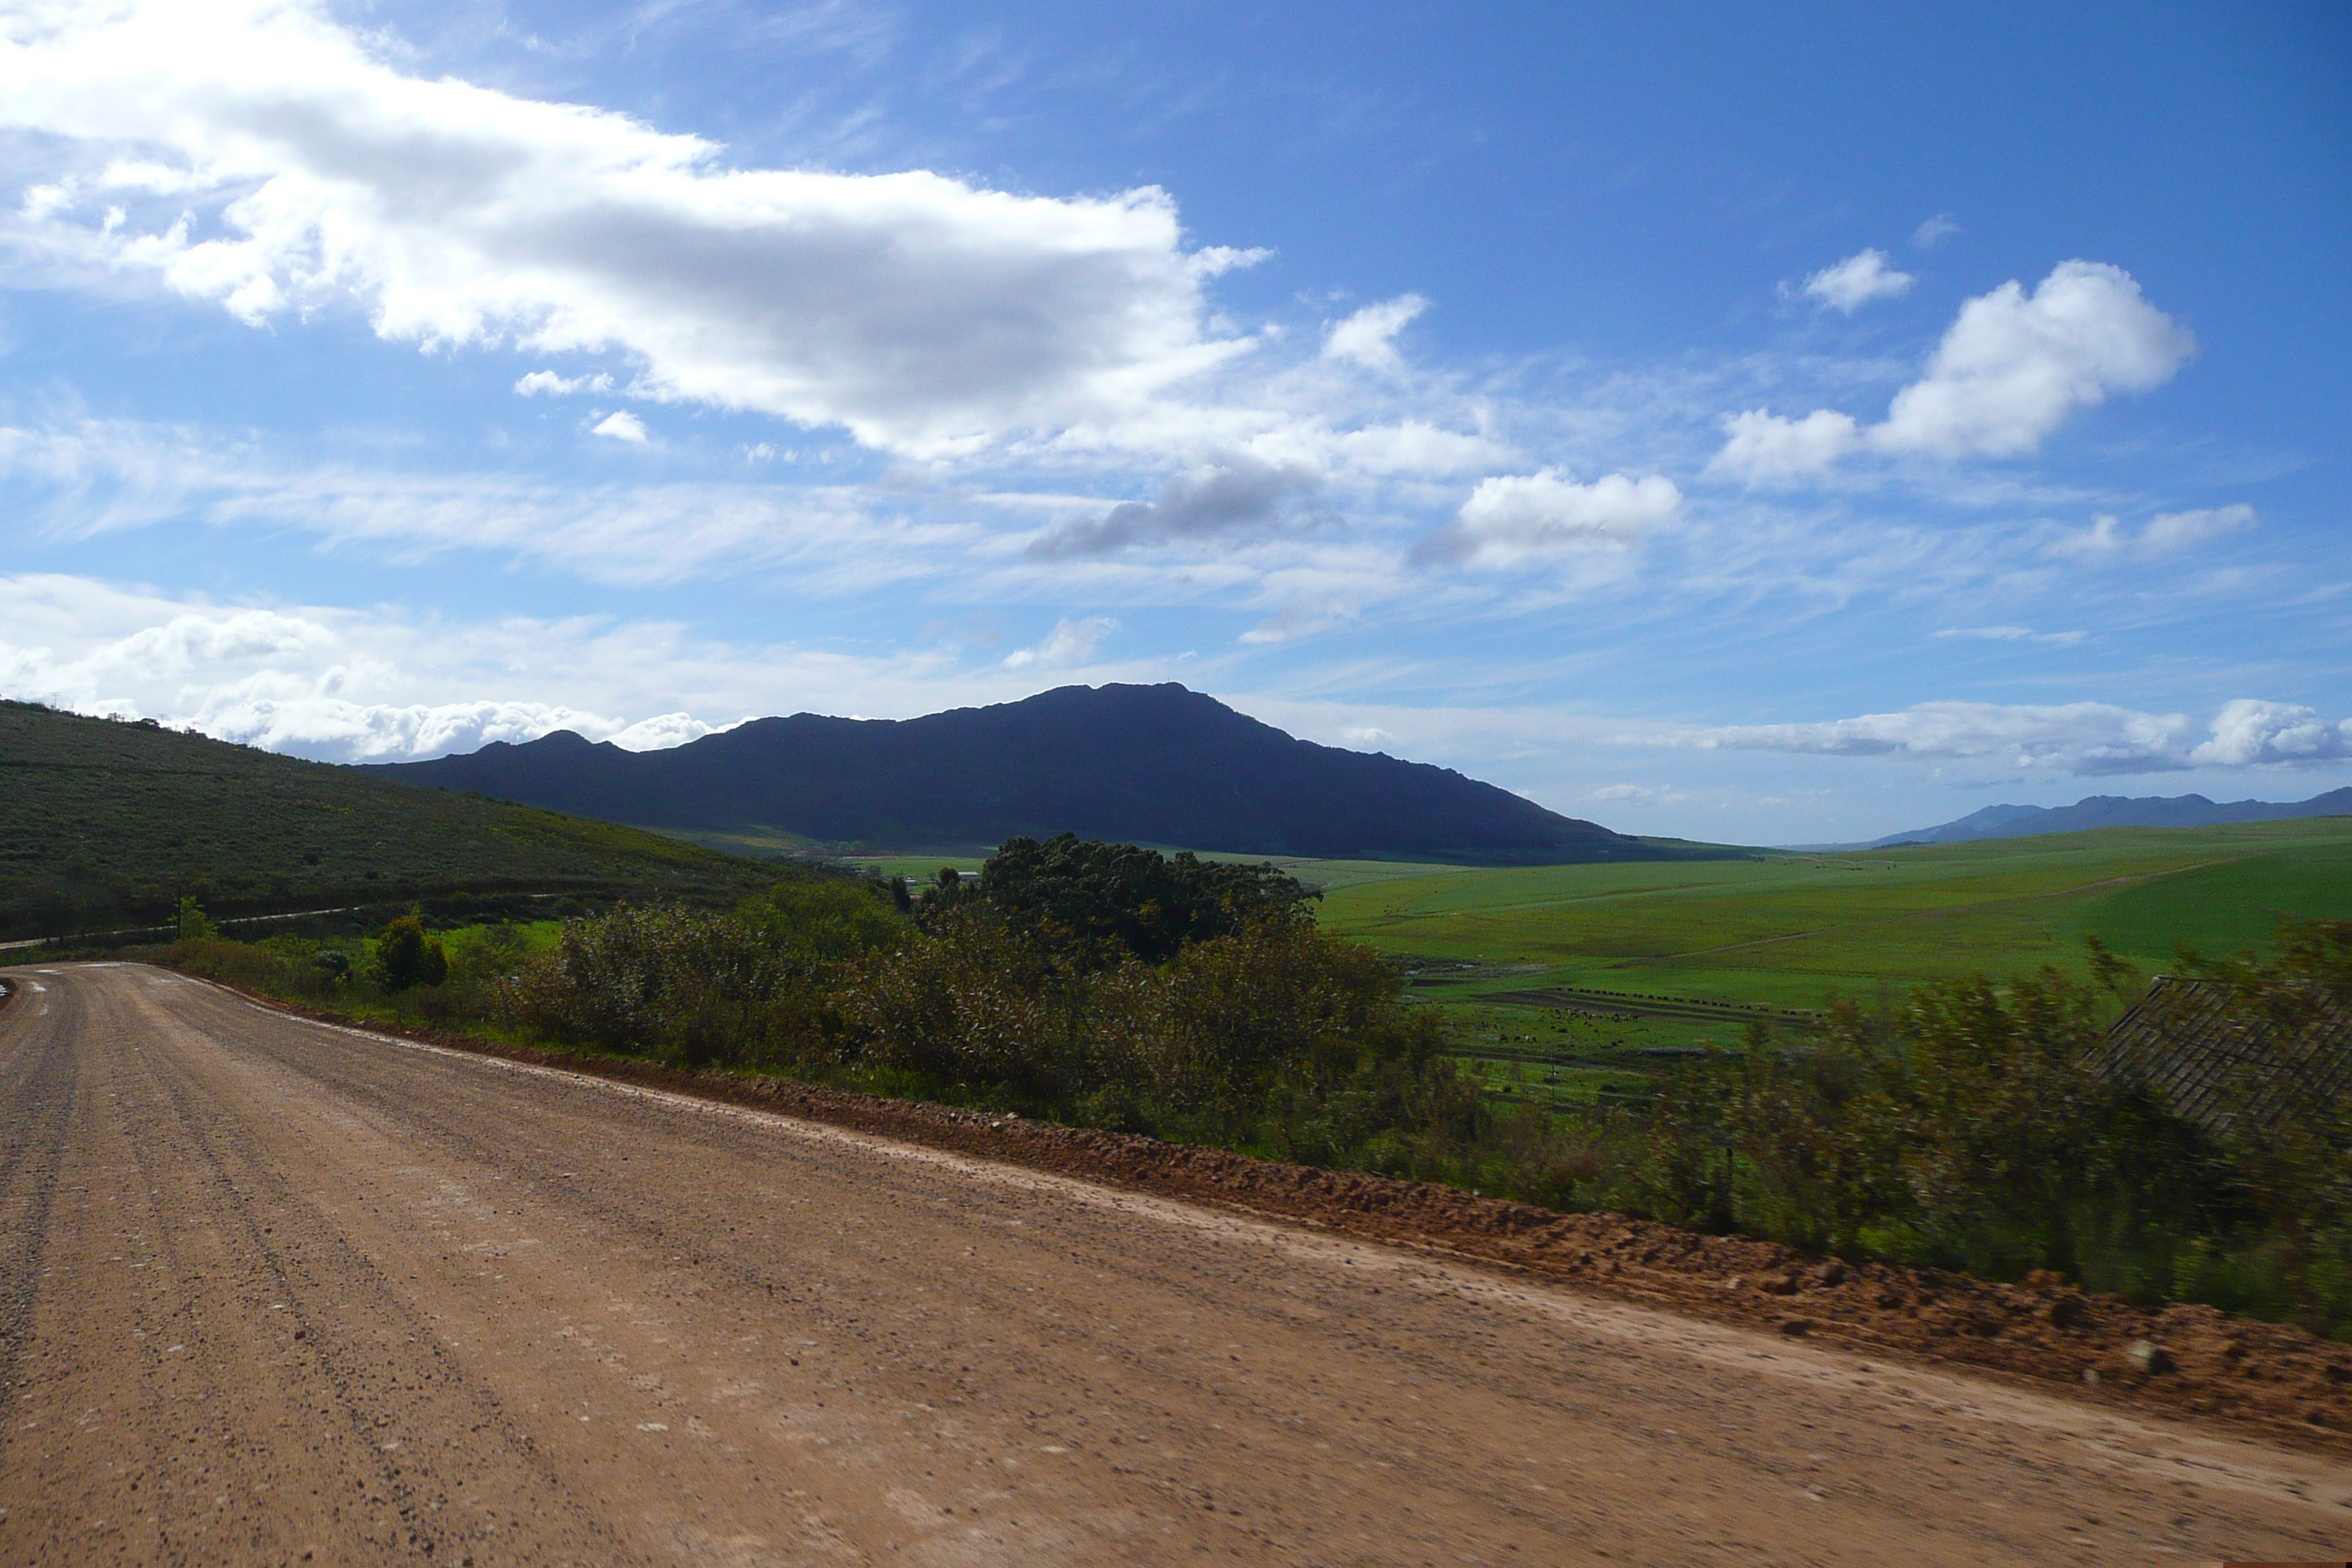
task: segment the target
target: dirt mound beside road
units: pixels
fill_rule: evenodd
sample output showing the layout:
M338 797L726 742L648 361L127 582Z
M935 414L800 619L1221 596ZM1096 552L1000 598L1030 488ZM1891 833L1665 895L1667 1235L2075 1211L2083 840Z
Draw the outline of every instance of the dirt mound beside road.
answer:
M1951 1273L1816 1258L1775 1243L1700 1234L1615 1215L1571 1215L1435 1184L1261 1160L1216 1149L713 1071L688 1072L635 1059L570 1056L422 1030L383 1029L435 1044L821 1121L849 1130L1421 1248L1717 1319L2057 1384L2087 1400L2159 1409L2249 1425L2300 1443L2352 1453L2352 1346L2197 1305L2147 1311L2118 1297L2084 1293L2044 1274L2009 1285ZM340 1024L332 1016L256 996L262 1005Z

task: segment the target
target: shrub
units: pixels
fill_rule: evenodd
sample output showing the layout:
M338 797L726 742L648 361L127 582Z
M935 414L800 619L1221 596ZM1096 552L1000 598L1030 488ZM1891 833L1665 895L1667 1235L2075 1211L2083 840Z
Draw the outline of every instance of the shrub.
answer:
M183 895L176 905L175 921L177 939L183 942L204 942L215 939L218 933L195 896Z
M448 976L448 961L442 941L426 933L420 915L413 914L394 919L375 942L373 979L387 992L397 993L415 985L440 986Z

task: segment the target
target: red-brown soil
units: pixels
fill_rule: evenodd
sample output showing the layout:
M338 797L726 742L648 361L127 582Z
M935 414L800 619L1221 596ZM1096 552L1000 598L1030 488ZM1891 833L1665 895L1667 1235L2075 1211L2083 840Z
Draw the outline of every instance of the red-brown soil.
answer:
M1183 1150L768 1085L619 1081L292 1016L159 969L99 964L16 970L26 992L0 1010L0 1568L134 1563L452 1563L463 1568L845 1565L1047 1568L1209 1561L1344 1568L1652 1563L1874 1568L2341 1558L2352 1530L2352 1470L2327 1428L2296 1441L2151 1407L2144 1392L2050 1384L1831 1342L1832 1312L1863 1280L1760 1295L1743 1270L1778 1255ZM1824 1326L1792 1337L1777 1321L1799 1313Z
M1701 1234L1621 1215L1570 1215L1436 1184L1262 1160L1222 1150L718 1071L688 1072L634 1058L550 1052L425 1029L390 1029L443 1046L789 1114L855 1131L1434 1252L1729 1322L2027 1378L2097 1404L2167 1410L2252 1426L2304 1444L2352 1452L2352 1348L2296 1329L2189 1305L2148 1311L2116 1296L2083 1292L2046 1275L2011 1285L1950 1272L1821 1259L1775 1243ZM323 1019L331 1016L260 996L267 1005Z

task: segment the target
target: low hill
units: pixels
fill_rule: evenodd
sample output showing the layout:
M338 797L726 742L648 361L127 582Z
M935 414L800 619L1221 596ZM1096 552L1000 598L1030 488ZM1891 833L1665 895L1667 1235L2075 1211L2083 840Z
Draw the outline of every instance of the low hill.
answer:
M726 901L774 882L775 869L661 836L531 808L373 779L349 768L315 763L141 723L88 718L0 700L0 938L51 935L162 921L182 894L194 892L216 916L451 896L548 893Z
M1876 848L1906 843L1942 844L2095 830L2112 827L2205 827L2243 823L2352 815L2352 785L2299 802L2272 803L2252 800L2219 804L2197 794L2170 797L2091 796L2068 806L2050 808L2006 804L1992 805L1937 826L1895 834L1862 845L1831 847Z
M1612 833L1447 769L1303 742L1178 684L1061 688L1016 702L893 722L799 715L764 719L667 751L636 753L561 731L521 745L493 743L467 755L366 768L378 777L474 791L586 816L675 831L725 833L761 827L841 847L992 846L1010 837L1057 835L1252 854L1535 863L1658 859L1685 852Z

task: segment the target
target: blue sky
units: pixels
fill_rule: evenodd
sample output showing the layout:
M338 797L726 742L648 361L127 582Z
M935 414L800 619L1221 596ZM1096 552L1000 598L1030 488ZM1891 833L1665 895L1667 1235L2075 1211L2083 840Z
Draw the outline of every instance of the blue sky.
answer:
M647 747L772 711L908 716L1081 681L1178 679L1308 738L1447 763L1621 829L1757 843L1864 837L2011 801L2112 793L2297 798L2352 781L2352 574L2344 431L2352 318L2352 13L2339 6L1576 7L416 5L29 0L0 11L0 690L335 759L422 756L562 727Z

